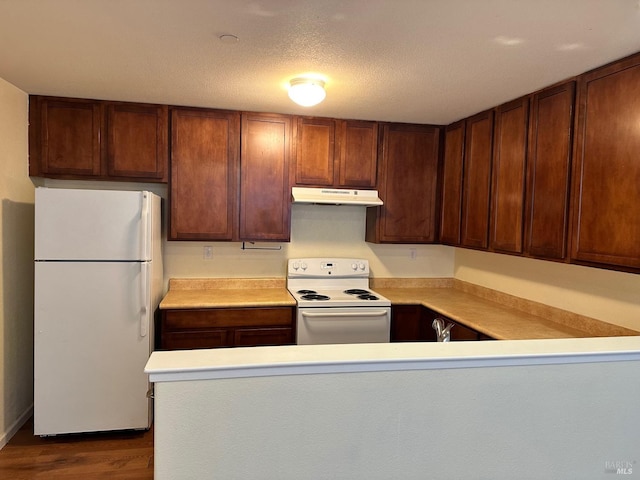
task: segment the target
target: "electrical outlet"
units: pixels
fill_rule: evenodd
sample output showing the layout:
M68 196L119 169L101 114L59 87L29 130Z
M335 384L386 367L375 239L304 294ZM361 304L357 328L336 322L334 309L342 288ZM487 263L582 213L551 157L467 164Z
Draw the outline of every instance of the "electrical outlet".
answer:
M415 248L410 248L409 251L409 256L411 260L415 260L417 257L417 249Z
M208 245L203 247L203 259L206 260L212 260L213 258L213 247Z

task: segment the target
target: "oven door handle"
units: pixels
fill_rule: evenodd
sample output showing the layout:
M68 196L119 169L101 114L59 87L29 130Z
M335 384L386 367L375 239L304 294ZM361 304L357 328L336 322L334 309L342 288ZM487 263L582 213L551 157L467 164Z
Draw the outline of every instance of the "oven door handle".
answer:
M388 316L388 310L381 310L379 311L355 312L324 312L326 313L308 312L302 311L301 314L303 317L314 318L323 318L342 319L346 317L356 318L360 317L364 317L371 318L369 317Z

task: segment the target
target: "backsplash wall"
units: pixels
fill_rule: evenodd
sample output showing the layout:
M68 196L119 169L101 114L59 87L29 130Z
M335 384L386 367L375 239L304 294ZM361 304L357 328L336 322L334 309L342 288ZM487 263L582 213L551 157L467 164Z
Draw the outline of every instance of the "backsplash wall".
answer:
M530 300L625 327L640 331L640 275L595 268L579 266L464 249L455 249L455 278L461 280Z
M379 277L453 277L454 248L437 245L376 245L364 242L366 207L357 206L303 205L292 205L292 226L290 243L261 242L254 245L245 243L246 250L241 250L242 244L233 242L165 242L165 277L286 277L286 262L288 258L327 256L365 258L369 260L372 276ZM203 248L206 244L213 246L213 260L203 260Z

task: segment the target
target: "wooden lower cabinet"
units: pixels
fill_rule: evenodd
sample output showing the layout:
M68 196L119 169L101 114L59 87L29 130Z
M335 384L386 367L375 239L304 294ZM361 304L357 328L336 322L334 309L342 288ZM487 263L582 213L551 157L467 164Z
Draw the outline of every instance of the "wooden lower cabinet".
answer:
M432 341L436 340L435 332L424 318L423 312L424 307L417 305L396 305L392 307L391 320L391 342L405 342Z
M284 345L295 343L295 307L279 307L259 308L250 308L175 309L162 310L159 321L157 344L159 350L191 349L248 346Z
M451 341L468 341L491 340L493 338L450 319L447 317L435 311L419 305L396 305L392 307L391 332L391 342L409 342L436 341L436 333L432 326L433 319L442 318L446 324L455 323L451 330Z

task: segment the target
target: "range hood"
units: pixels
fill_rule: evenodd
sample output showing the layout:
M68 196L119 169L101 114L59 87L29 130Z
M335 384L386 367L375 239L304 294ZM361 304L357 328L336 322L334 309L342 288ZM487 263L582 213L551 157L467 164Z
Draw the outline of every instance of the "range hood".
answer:
M327 188L292 187L292 203L313 204L344 205L377 206L384 204L379 197L377 190L360 190Z

